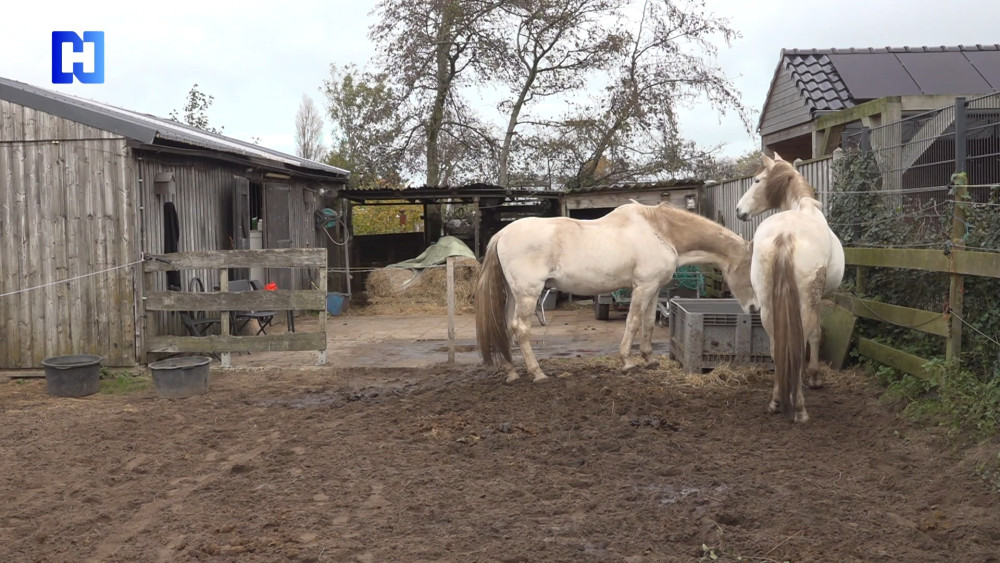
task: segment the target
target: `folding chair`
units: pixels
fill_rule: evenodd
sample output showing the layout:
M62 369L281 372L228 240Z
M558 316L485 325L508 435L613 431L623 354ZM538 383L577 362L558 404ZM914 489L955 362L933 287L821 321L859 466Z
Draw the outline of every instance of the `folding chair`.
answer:
M221 322L218 318L207 318L205 311L181 311L180 314L182 322L190 336L205 336L206 329ZM205 292L204 283L198 277L194 277L189 281L188 288L188 292Z
M271 325L274 317L277 313L274 311L236 311L231 313L232 319L232 325L235 334L241 333L246 326L252 320L257 320L259 325L258 329L255 335L266 334L266 328ZM234 292L254 291L253 281L248 280L234 280L229 282L229 291Z

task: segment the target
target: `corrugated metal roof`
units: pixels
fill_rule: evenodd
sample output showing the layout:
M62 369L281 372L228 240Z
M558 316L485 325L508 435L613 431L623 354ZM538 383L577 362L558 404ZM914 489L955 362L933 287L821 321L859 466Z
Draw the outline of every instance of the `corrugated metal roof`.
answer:
M338 177L347 177L350 173L343 169L291 155L222 135L218 135L170 120L52 91L16 81L0 77L0 98L41 111L115 133L147 145L155 145L164 141L278 163Z
M888 96L911 95L950 95L986 94L1000 90L1000 44L966 46L942 46L828 49L783 49L770 89L773 90L779 69L785 68L789 70L805 102L813 114L819 111L838 111L870 100ZM769 90L764 107L772 95Z
M600 184L582 187L572 188L567 188L564 193L571 194L605 192L618 192L639 191L663 189L669 189L681 187L698 187L704 185L704 180L686 178L682 179L647 182L624 182L612 184Z

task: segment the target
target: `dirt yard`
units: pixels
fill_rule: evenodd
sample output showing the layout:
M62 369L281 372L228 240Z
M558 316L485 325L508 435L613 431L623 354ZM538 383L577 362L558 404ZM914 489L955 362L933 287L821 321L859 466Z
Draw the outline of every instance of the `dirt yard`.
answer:
M543 366L554 377L540 385L521 380L509 386L483 366L464 364L409 368L239 368L213 371L208 394L181 400L159 400L152 389L71 399L46 396L43 380L12 381L0 387L0 561L630 561L1000 561L1000 498L974 475L972 463L951 452L935 434L914 427L881 404L861 374L838 373L826 388L806 393L811 422L797 427L764 412L770 390L767 379L747 372L724 383L695 384L666 359L660 367L622 376L607 356L544 359Z

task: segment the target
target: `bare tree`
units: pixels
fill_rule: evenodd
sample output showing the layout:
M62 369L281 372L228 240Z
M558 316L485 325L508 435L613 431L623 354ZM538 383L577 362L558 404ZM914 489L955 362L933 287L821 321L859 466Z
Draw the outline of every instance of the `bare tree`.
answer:
M738 33L706 10L704 0L525 0L380 0L374 12L378 19L370 35L381 46L378 64L408 113L402 125L411 161L423 159L427 185L439 185L466 175L492 173L500 184L570 181L579 184L618 179L638 179L684 173L692 169L689 160L703 157L705 152L680 136L674 111L679 105L705 102L720 113L734 110L749 128L749 119L738 92L714 62L717 42L729 43ZM508 93L496 116L506 124L498 131L474 113L465 97L487 91ZM563 116L544 113L540 100L567 108Z
M593 119L577 119L591 131L588 156L581 161L574 183L585 184L615 177L639 177L653 175L684 167L678 165L694 148L692 144L681 140L674 111L678 105L705 99L718 111L735 110L749 131L749 116L738 92L721 70L710 63L718 51L712 40L720 36L727 44L739 34L726 21L712 17L706 10L704 2L694 4L685 10L669 0L665 2L645 2L640 20L629 36L629 47L617 63L613 82L597 105L585 108L577 115L596 115ZM597 164L607 160L611 165L603 175L595 174Z
M474 121L461 114L466 107L457 101L457 88L476 80L476 71L482 69L480 55L494 51L485 47L491 38L481 32L500 14L496 10L504 0L431 0L420 2L409 0L380 0L375 9L379 19L371 30L370 36L380 47L380 61L385 70L402 88L402 96L418 109L420 117L409 126L423 141L422 151L426 162L426 185L436 186L442 184L442 133L447 129L457 129ZM456 132L454 136L464 135Z
M616 17L627 0L518 0L504 3L502 8L513 22L503 21L503 28L515 30L503 45L510 51L505 56L508 68L506 80L514 96L500 107L507 112L507 123L499 153L498 180L501 185L508 185L510 156L514 146L514 137L524 111L531 102L584 88L586 74L607 64L624 45L627 38L621 34Z
M325 155L322 136L323 120L312 98L304 93L295 120L295 136L296 154L302 158L317 161L323 159Z
M183 112L183 123L194 127L203 130L222 135L223 127L216 129L210 125L207 115L207 111L214 101L214 97L210 95L205 94L198 89L198 85L196 82L189 91ZM170 119L177 122L182 122L182 120L177 110L172 110L169 115Z

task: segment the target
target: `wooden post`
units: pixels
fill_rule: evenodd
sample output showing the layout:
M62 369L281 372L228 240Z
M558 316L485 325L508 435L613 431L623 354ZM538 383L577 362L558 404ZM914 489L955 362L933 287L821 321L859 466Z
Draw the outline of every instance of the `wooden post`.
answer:
M475 208L473 212L474 234L474 246L473 250L474 254L477 259L480 257L480 243L481 221L482 214L480 208L480 199L477 195L474 199Z
M952 251L950 255L951 270L949 288L949 335L946 346L946 361L960 363L963 323L961 319L964 315L964 279L962 275L955 273L955 251L964 249L967 232L966 207L968 177L965 169L966 163L965 98L956 98L955 109L955 126L956 172L952 175L951 182L954 192L954 204L951 234Z
M318 331L326 336L327 326L327 309L325 305L326 292L324 292L324 306L319 315ZM317 365L326 365L327 361L326 345L323 349L318 352ZM316 272L318 277L327 275L328 269L327 264L320 268L318 268ZM344 298L349 299L349 295Z
M446 261L447 295L448 325L448 363L454 363L455 359L455 293L454 270L454 256L449 256Z
M955 204L953 214L951 237L952 247L950 257L953 273L950 274L949 293L949 324L950 328L946 348L946 361L960 361L963 324L961 320L964 316L964 277L960 274L954 273L955 251L963 249L965 244L964 239L966 228L965 201L967 190L964 179L957 180L954 189Z
M227 336L231 332L229 311L220 311L220 335ZM228 268L222 268L220 271L220 292L229 292L229 280L228 276L229 272ZM231 367L231 352L225 351L221 353L221 364L223 368L227 368Z
M138 340L140 344L137 350L138 354L138 361L141 363L149 363L146 340L149 335L150 326L153 326L148 317L150 312L146 310L146 304L147 294L155 288L154 273L145 269L145 261L142 265L143 270L142 283L140 291L141 318L140 316L141 328L135 332L139 333Z

